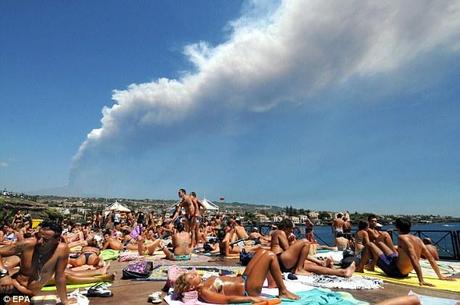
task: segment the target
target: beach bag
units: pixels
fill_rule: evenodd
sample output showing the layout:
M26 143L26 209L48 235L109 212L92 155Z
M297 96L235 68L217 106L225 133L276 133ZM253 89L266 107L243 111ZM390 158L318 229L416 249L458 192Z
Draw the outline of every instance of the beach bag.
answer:
M146 278L150 276L151 272L153 269L153 262L149 261L141 260L143 261L138 261L129 263L122 271L122 279L129 279Z
M355 254L353 250L349 249L345 249L343 252L343 257L340 263L342 269L349 267L355 260Z
M247 250L243 249L242 250L240 253L240 261L243 266L247 266L254 255L254 254L245 251Z
M203 246L204 252L211 252L212 250L212 248L210 244L209 243L205 243Z

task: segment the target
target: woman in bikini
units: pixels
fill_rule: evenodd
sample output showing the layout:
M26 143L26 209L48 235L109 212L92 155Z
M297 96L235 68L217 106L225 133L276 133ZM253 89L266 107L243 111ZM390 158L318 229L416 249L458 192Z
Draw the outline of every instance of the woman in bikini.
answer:
M369 228L369 223L364 220L360 220L358 226L358 231L356 232L354 244L355 248L355 254L357 255L361 253L369 241L369 236L367 232L368 226Z
M305 240L289 240L288 237L292 235L294 226L291 220L285 218L278 226L279 229L272 234L271 246L271 250L277 255L280 267L282 272L290 272L302 275L309 275L313 273L327 275L334 275L344 277L351 277L355 269L354 261L348 268L342 269L334 269L332 265L332 260L329 259L323 262L308 256L310 243Z
M298 241L289 240L288 237L293 233L294 225L290 219L283 219L279 224L277 229L271 235L271 251L276 254L282 272L290 272L298 274L303 274L307 273L304 269L304 263L307 258L309 251L309 243L303 240L296 240Z
M68 263L73 267L77 267L85 265L93 266L95 267L99 266L100 262L100 258L99 257L100 253L100 249L97 247L97 243L94 239L90 239L87 243L88 243L88 245L83 247L79 255L75 257L70 257Z
M299 299L298 296L287 290L283 280L279 264L276 255L271 251L260 249L251 260L245 270L242 276L233 277L227 276L211 277L204 280L195 272L188 272L181 275L176 279L174 291L177 297L181 299L186 292L197 291L199 300L209 303L220 304L258 302L267 301L260 296L263 284L269 272L270 272L279 290L279 297L295 300Z

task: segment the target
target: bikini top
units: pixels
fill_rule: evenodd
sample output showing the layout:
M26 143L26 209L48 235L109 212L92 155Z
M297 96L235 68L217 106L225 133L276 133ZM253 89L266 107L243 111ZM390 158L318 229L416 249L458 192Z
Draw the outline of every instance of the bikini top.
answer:
M220 278L216 277L214 281L213 286L216 290L216 292L221 293L223 293L224 287L224 283Z

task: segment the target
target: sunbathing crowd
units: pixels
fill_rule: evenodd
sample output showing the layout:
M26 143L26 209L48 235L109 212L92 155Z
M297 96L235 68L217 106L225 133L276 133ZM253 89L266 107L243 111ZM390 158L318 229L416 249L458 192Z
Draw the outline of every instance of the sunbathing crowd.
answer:
M405 218L397 219L395 225L399 234L397 246L393 244L391 236L377 227L377 215L372 215L366 220L359 221L359 229L355 234L343 229L347 220L334 221L335 249L353 251L353 257L347 261L343 260L339 269L331 259L320 260L313 255L318 249L331 247L318 245L313 235L313 223L307 222L305 239L299 239L294 234L294 224L288 219L283 220L265 236L255 227L248 233L239 219L221 215L207 216L205 207L193 192L189 196L183 188L178 193L180 200L170 218L150 212L125 213L115 210L107 214L95 213L90 222L83 224L75 224L65 220L45 220L34 230L30 218L18 211L9 224L4 224L0 233L0 295L38 295L45 285L55 285L62 304L68 304L66 285L90 283L100 281L113 281L114 275L109 272L109 266L101 257L101 251L107 249L144 256L162 251L167 259L174 261L190 259L192 254L197 252L228 257L239 257L247 268L241 277L220 276L204 280L195 272L187 272L178 277L175 283L175 290L177 297L191 291L196 291L200 299L209 303L229 303L260 302L264 300L260 295L265 279L271 288L279 288L279 298L298 299L298 296L288 290L283 282L283 274L298 275L318 274L351 277L354 272L364 272L364 268L372 271L377 265L388 277L403 278L415 269L420 285L432 285L424 279L419 262L420 258L427 258L440 280L450 280L442 275L435 261L438 257L435 247L410 234L411 222ZM407 297L381 304L418 304L416 299Z

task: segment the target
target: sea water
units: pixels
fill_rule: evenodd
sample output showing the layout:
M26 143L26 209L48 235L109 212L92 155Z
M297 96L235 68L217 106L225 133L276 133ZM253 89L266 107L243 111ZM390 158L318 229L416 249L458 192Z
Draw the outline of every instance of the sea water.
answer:
M433 243L436 243L441 256L446 256L448 257L453 256L454 238L454 231L460 231L460 223L432 223L430 224L416 224L412 225L411 231L422 238L426 237L432 239ZM315 236L320 244L333 245L333 236L331 226L315 226L314 229ZM382 227L382 231L394 231L393 240L396 245L397 241L397 235L395 225L386 225ZM299 232L299 236L305 236L305 228L303 224L298 226ZM357 227L353 225L352 231L356 233Z

